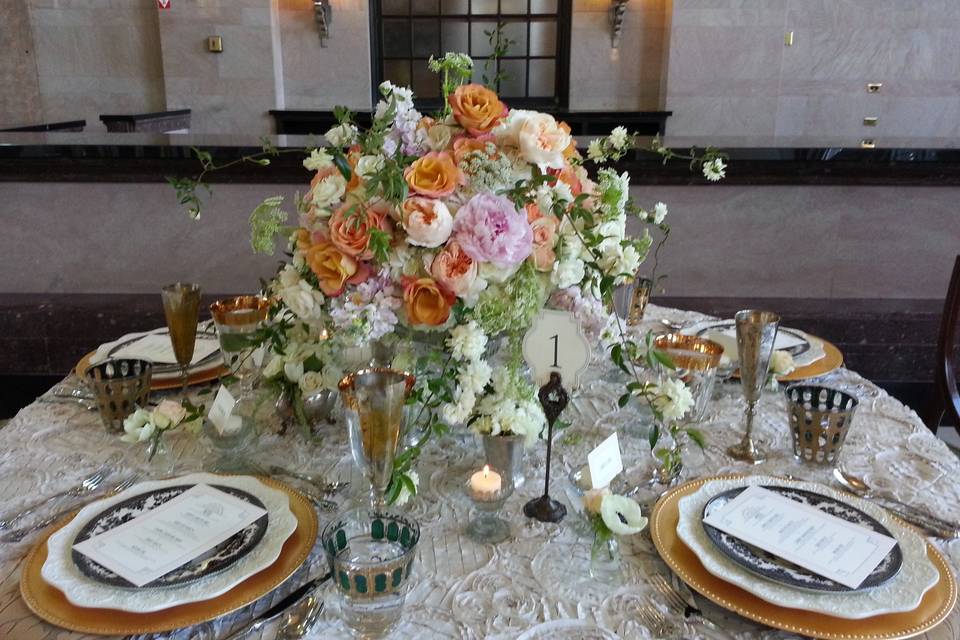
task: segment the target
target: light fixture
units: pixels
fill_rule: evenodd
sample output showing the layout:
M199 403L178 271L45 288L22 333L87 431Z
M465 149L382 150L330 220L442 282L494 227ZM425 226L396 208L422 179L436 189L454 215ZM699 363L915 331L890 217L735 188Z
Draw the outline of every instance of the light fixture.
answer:
M613 49L618 49L623 25L626 6L629 0L613 0L609 11L611 30L611 45Z
M332 19L332 8L330 0L314 0L314 17L317 25L321 47L325 47L325 39L330 37L331 33Z

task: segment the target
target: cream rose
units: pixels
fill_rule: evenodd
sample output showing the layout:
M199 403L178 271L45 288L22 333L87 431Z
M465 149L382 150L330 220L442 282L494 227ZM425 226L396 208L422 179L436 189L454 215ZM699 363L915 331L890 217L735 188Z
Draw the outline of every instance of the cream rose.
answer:
M412 197L403 202L402 209L402 222L407 234L407 242L412 245L429 248L435 248L445 243L451 234L453 226L453 218L447 206L442 201L423 197Z
M366 155L360 157L356 166L356 173L362 177L366 178L375 174L383 169L385 165L385 160L383 156L377 155Z
M497 128L495 133L502 144L518 147L524 160L537 165L541 168L563 169L565 165L564 152L572 141L571 135L549 114L523 110L512 110L504 124Z
M343 197L348 183L338 171L329 175L320 180L314 187L311 192L311 203L314 207L321 208L326 208L335 203L340 201Z
M153 420L160 429L178 425L186 416L186 411L179 402L171 400L163 400L153 411Z

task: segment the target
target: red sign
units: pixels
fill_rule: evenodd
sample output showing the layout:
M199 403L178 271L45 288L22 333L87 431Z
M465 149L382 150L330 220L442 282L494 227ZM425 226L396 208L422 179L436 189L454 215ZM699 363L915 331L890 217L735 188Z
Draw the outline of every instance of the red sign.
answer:
M172 0L157 0L157 3L158 9L163 10L170 9Z

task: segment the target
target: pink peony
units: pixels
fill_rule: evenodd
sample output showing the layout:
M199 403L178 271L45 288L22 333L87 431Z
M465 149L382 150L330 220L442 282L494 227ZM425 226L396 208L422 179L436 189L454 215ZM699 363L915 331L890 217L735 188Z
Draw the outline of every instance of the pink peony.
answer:
M459 209L454 220L453 237L466 254L478 262L489 262L500 268L506 269L514 267L524 261L533 252L533 233L526 215L519 213L511 202L506 198L486 193L482 193L475 196Z

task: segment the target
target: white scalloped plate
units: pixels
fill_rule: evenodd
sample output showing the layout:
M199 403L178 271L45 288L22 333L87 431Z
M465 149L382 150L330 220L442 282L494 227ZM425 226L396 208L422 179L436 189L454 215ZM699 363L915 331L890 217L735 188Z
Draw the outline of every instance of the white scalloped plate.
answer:
M283 545L296 529L298 521L289 508L289 499L285 493L266 486L253 477L196 473L166 480L140 483L116 495L85 506L71 522L53 534L48 541L48 557L42 568L41 574L44 580L63 592L69 603L80 607L113 609L137 613L155 612L183 604L211 599L226 592L250 576L268 567L278 558ZM252 551L225 570L202 580L182 586L137 590L112 587L95 581L82 574L72 559L72 543L77 534L90 519L107 508L138 494L157 489L191 483L219 484L238 488L260 499L269 513L268 527L262 540Z
M879 507L817 483L788 480L766 476L751 476L737 479L711 481L692 494L681 499L678 505L679 513L678 536L695 554L708 572L774 605L810 611L845 619L861 619L883 614L911 611L919 606L924 594L938 583L939 572L926 556L926 543L921 536L901 524ZM817 593L795 589L761 578L737 565L715 548L702 526L702 512L707 501L716 495L730 489L759 484L789 486L822 494L852 505L875 518L888 529L899 542L903 555L903 567L898 575L885 584L864 592L843 594Z

